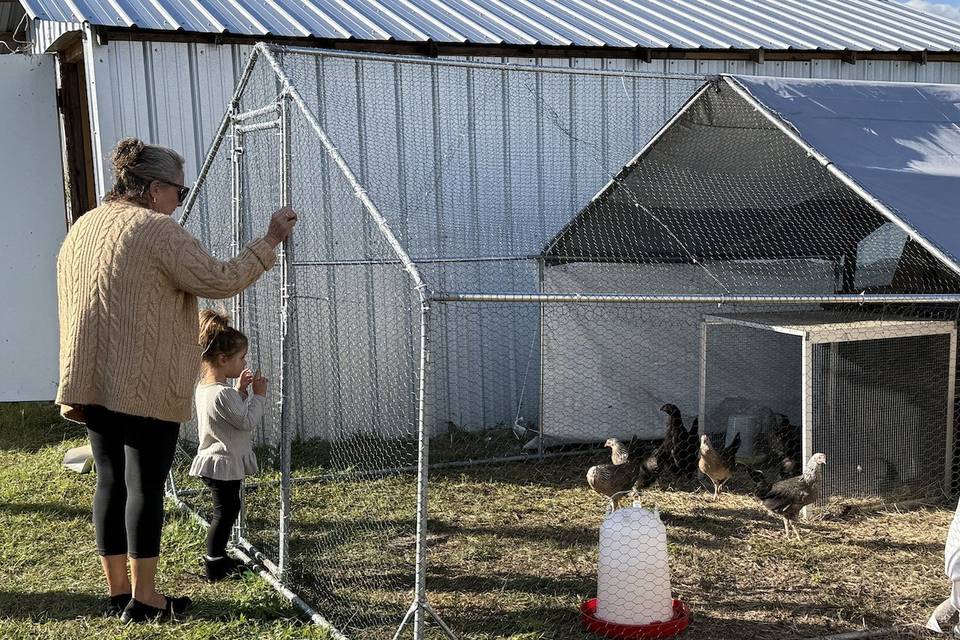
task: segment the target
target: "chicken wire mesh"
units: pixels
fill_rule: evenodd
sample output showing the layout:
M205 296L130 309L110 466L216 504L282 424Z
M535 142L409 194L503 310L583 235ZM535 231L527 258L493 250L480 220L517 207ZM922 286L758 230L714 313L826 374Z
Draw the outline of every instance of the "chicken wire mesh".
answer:
M290 202L301 216L284 262L229 304L251 342L251 357L273 381L268 412L256 439L263 474L250 480L241 532L274 570L348 637L381 638L400 630L418 637L588 637L577 607L600 592L596 616L639 623L672 616L674 595L712 610L702 571L740 590L737 572L775 593L780 579L749 567L755 536L796 518L800 505L847 495L891 498L910 483L863 476L888 463L914 465L926 491L954 494L951 393L955 337L875 338L899 319L956 322L957 306L876 304L875 296L957 293L957 275L777 128L728 81L599 71L383 58L260 47L186 223L220 257L262 234L271 210ZM806 366L791 334L712 322L718 318L787 311L809 319L828 310L849 324L869 312L876 324L825 358L816 344ZM695 638L753 629L755 637L804 637L769 608L770 627L728 625L729 611L690 629ZM746 551L719 575L712 566L719 548L701 537L704 530L726 535ZM617 501L661 508L661 517L633 521L630 508L606 517L609 494L633 490ZM708 518L701 509L718 482L744 502ZM183 498L202 512L204 495L182 475L190 451L189 426L177 477ZM880 599L870 604L872 620L899 623L901 613ZM826 452L828 463L798 479L811 452ZM865 430L863 416L880 402L884 419ZM860 305L837 306L839 293L859 295Z

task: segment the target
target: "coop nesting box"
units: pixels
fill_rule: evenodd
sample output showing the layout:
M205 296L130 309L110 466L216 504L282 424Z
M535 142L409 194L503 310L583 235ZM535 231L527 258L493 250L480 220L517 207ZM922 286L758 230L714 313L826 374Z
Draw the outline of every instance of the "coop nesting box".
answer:
M596 616L601 620L620 625L644 625L671 619L673 612L668 559L666 530L659 515L637 506L615 510L607 516L600 529L597 604Z
M728 432L730 425L744 413L755 415L760 428L759 453L774 440L788 434L776 433L777 413L787 417L803 450L798 472L814 452L825 452L830 463L824 467L823 496L880 497L899 500L914 498L949 489L952 469L954 400L956 360L956 326L954 322L835 311L808 311L704 315L701 327L700 420L708 433Z

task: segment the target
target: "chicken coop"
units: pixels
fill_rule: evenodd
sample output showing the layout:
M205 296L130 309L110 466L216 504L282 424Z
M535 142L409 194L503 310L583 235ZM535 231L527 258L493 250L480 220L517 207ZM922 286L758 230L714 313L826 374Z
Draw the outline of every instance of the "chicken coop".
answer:
M704 315L701 332L700 423L707 432L720 432L729 437L738 428L750 436L745 458L763 462L765 456L775 455L774 463L796 473L815 452L825 453L829 462L824 472L823 495L859 498L880 497L897 501L949 494L952 480L954 400L956 361L956 322L907 318L878 319L872 314L807 311L788 313L728 314ZM789 441L801 444L792 452ZM783 416L783 425L778 424L774 416Z
M910 120L908 105L951 99L935 87L915 101L892 88L871 86L866 102L859 84L700 77L393 57L257 45L184 209L183 224L216 255L227 259L264 232L270 213L281 204L297 208L300 222L273 269L239 297L205 303L225 307L250 339L250 360L272 379L269 407L255 437L262 474L245 482L245 508L234 542L339 638L584 637L577 607L597 591L597 537L608 501L586 485L588 467L612 462L603 442L615 436L649 452L665 436L663 406L676 404L688 426L696 417L707 434L726 430L712 412L728 409L741 418L762 405L805 426L804 454L819 447L845 461L847 442L897 467L897 484L951 474L955 325L960 294L957 237L943 233L954 175L910 166L925 182L923 207L867 188L857 172L807 136L790 113L828 104L890 109L874 124L877 139L895 140L897 122L944 136L946 117ZM186 475L196 431L186 426L171 488L182 506L206 516L202 486ZM781 328L815 320L818 341L806 365L802 349L780 344ZM664 500L696 500L683 477L662 487L687 487ZM670 572L685 585L689 559L671 559ZM901 160L876 148L868 170ZM758 378L781 395L750 394ZM747 327L736 318L768 318L764 329ZM758 332L720 340L722 330ZM847 475L826 488L845 493ZM858 340L836 338L844 325Z

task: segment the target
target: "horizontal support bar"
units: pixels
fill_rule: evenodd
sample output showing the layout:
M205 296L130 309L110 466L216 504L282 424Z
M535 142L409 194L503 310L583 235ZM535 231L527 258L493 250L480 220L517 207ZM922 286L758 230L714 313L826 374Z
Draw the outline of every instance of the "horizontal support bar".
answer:
M239 113L233 117L234 122L238 124L267 114L279 114L279 106L277 102L254 110Z
M470 69L522 71L551 74L597 76L676 80L693 80L702 82L718 76L627 71L613 71L597 69L580 69L568 66L552 67L501 63L473 62L447 59L415 57L411 56L369 53L361 53L327 49L316 49L269 44L264 47L271 51L296 53L327 58L338 58L384 62L392 64L401 63L443 67L454 67Z
M944 294L866 295L850 294L804 295L733 294L729 295L667 294L644 295L621 294L584 294L568 293L542 294L506 293L436 292L430 299L434 302L554 303L575 304L597 303L674 304L731 304L735 303L801 305L810 304L960 304L960 294Z
M429 464L428 468L432 471L453 468L462 468L483 465L518 462L538 462L545 459L587 455L603 451L601 448L583 449L583 450L546 453L541 457L536 451L529 454L490 458ZM292 483L321 482L335 480L343 480L347 481L417 472L417 465L397 467L347 473L332 473L310 476L292 477ZM277 480L250 482L245 485L246 489L255 489L261 486L268 486L280 484ZM178 490L178 495L191 496L209 492L209 488L197 489Z
M248 133L263 130L276 129L280 128L280 120L272 120L267 122L259 123L248 125L237 125L235 128L236 131L242 133Z
M541 457L535 450L529 454L470 460L428 464L429 471L505 463L522 462L538 462L544 459L587 455L602 451L601 447L574 451L546 453ZM346 480L393 475L417 472L417 465L388 468L344 474L333 473L313 476L295 477L292 482L320 482L334 480Z
M453 257L424 259L412 258L413 264L459 263L494 262L512 262L538 260L540 256L483 256L479 257ZM296 261L291 264L295 267L355 266L383 265L392 264L403 264L399 259L370 259L364 260L318 261Z

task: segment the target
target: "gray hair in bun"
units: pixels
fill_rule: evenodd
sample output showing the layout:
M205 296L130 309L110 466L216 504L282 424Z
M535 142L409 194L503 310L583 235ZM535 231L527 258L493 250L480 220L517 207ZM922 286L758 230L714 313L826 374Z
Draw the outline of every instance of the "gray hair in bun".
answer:
M105 201L126 200L145 207L149 206L148 191L152 182L156 180L176 182L182 174L185 161L177 152L164 146L146 144L139 139L130 137L120 140L112 154L112 160L115 184L105 197Z

